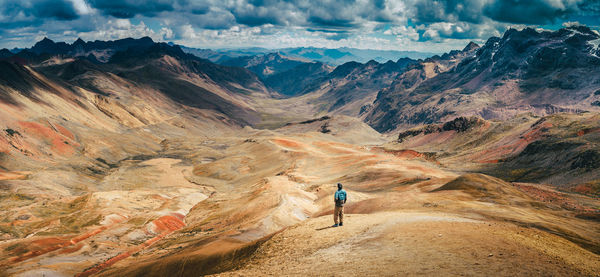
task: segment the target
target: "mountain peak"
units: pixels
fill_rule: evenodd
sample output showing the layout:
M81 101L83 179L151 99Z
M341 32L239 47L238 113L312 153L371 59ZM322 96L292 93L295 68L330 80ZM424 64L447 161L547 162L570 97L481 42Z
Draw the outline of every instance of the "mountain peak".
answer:
M149 42L154 43L154 41L149 36L145 36L139 39L139 40L143 42Z
M591 35L598 36L598 34L588 27L583 25L574 25L563 28L572 32L579 32L579 33Z
M0 59L5 58L7 58L13 56L13 53L9 50L5 48L4 48L0 50Z
M50 45L54 44L54 41L46 37L43 38L43 39L37 42L34 46L34 47L39 46L46 45Z
M85 44L85 40L84 42L81 38L78 38L73 44L73 45L80 44Z
M461 51L465 52L472 51L472 50L480 48L480 46L474 42L472 41Z
M379 64L378 62L372 59L370 60L365 64L368 66L375 66Z

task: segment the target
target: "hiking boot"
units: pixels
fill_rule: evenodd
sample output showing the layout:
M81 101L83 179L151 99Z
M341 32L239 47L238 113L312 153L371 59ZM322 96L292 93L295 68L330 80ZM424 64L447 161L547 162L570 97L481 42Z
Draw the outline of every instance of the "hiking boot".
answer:
M340 225L338 226L343 226L343 222L342 222L338 224Z
M331 227L338 227L340 225L337 224L335 224Z

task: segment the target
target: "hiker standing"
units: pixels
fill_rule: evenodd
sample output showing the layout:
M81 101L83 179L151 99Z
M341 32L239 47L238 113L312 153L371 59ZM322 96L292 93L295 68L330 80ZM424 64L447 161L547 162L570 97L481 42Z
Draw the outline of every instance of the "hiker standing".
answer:
M343 212L345 202L346 203L347 199L347 195L346 191L342 189L342 185L343 184L339 183L337 184L338 190L335 192L334 197L335 206L334 211L334 219L335 225L334 223L333 227L343 226ZM338 222L338 217L339 219L339 225Z

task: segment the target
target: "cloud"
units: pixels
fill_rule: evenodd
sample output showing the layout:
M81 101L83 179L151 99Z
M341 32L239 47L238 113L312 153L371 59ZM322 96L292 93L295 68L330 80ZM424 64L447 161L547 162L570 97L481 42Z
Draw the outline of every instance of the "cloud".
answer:
M570 14L575 14L579 9L579 5L584 1L576 0L530 0L526 1L514 0L497 0L486 5L483 10L483 13L490 18L497 21L509 23L524 24L543 24L552 23Z
M410 26L396 26L388 29L383 32L383 34L389 35L393 35L402 38L407 38L411 40L415 41L419 40L420 36L416 29L414 27Z
M564 22L562 23L562 27L570 27L582 25L577 21L567 21L569 22Z
M442 41L445 39L469 39L488 38L492 36L499 36L510 26L503 24L498 24L490 21L490 22L479 24L472 24L465 22L443 22L433 23L429 25L421 25L416 28L421 35L420 41L429 41L427 40Z
M43 1L36 2L32 8L33 13L36 17L47 18L52 18L60 20L72 20L78 18L79 16L75 10L72 2L68 1L63 1L45 0Z
M142 21L137 24L132 24L129 19L114 19L112 20L108 20L101 28L87 32L80 32L76 35L85 40L113 40L130 37L138 38L147 36L156 41L164 41L174 37L174 32L171 28L163 27L155 32Z
M92 39L110 39L147 35L159 40L172 40L191 45L232 45L261 46L277 44L291 46L290 43L328 45L394 48L417 48L421 45L437 48L452 47L468 40L481 40L500 35L510 26L516 25L533 27L558 28L562 22L577 21L588 24L600 15L600 1L596 0L53 0L0 0L0 47L14 45L21 41L21 48L32 39L44 34L56 40L80 36Z
M70 0L72 3L75 9L79 14L84 15L90 14L92 10L85 0Z
M5 0L0 0L0 22L3 26L1 28L11 28L30 25L38 25L47 19L52 19L61 21L68 20L73 20L79 18L79 16L75 9L73 2L65 0L25 0L21 1Z
M425 0L409 0L407 5L409 8L410 17L415 21L421 23L453 22L462 21L472 23L480 23L484 18L481 13L485 0L460 0L462 1L453 0L441 1L437 0L433 1Z
M154 16L161 12L173 10L173 1L167 0L96 0L88 0L89 4L94 8L99 10L103 13L109 15L119 18L131 18L137 15Z

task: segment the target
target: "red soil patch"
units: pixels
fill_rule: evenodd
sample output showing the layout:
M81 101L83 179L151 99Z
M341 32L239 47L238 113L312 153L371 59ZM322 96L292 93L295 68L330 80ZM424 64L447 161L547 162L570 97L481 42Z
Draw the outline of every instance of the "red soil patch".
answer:
M386 149L382 147L373 147L373 150L384 153L391 154L399 158L408 159L413 159L420 158L433 162L440 164L439 163L435 158L433 155L428 155L428 154L409 149L395 150Z
M77 244L72 247L66 247L59 251L60 254L66 254L73 253L79 250L83 247L83 244L79 243L80 244Z
M24 121L18 123L25 131L25 132L50 143L52 151L57 153L61 155L68 156L72 155L75 151L74 146L80 146L72 138L73 134L61 126L61 129L64 129L65 134L60 133L47 126L41 124L36 122L22 122Z
M290 148L294 148L298 149L302 148L302 145L299 143L291 140L283 139L272 139L271 141L278 145Z
M183 222L184 216L178 213L173 213L173 214L164 216L151 222L155 225L155 230L160 232L158 235L150 239L139 245L132 247L126 251L79 274L75 275L77 277L86 277L97 273L134 254L155 243L169 234L184 227L185 223Z
M600 213L600 210L595 208L583 206L573 199L566 193L556 191L550 188L543 187L540 185L536 185L520 183L513 183L513 185L530 196L539 201L550 203L557 205L565 209L578 212L590 213Z
M543 122L532 129L523 134L515 141L511 143L511 142L502 141L499 143L501 146L482 151L479 153L473 155L473 159L478 161L480 163L497 163L499 159L509 156L517 154L524 150L529 144L541 138L543 135L546 129L552 127L552 123L548 122Z
M72 245L67 239L61 238L46 238L33 241L26 247L30 250L21 255L8 259L9 264L17 263L28 259L42 255L56 250ZM23 251L23 248L19 247L12 252L18 252Z
M497 160L489 160L483 161L479 161L480 163L484 163L495 164L499 162L499 160L495 159Z
M600 132L600 128L585 128L587 129L583 129L577 132L577 136L582 136L587 134L596 132Z
M56 129L64 136L72 140L75 140L75 138L73 134L67 129L61 125L57 124L55 124Z
M335 154L352 154L356 152L352 150L351 151L351 146L340 143L328 142L314 142L313 144L321 149Z
M582 194L594 196L600 194L600 186L588 183L584 184L579 184L572 188L571 191Z
M13 264L45 254L51 252L71 246L76 244L107 229L124 220L124 219L114 220L112 224L107 226L103 226L94 230L80 235L72 238L66 237L59 238L53 237L35 240L30 242L28 246L23 248L19 247L14 250L13 253L17 253L27 251L23 254L8 259L8 264Z
M153 221L155 227L153 231L156 233L161 233L167 231L172 231L170 232L183 228L185 225L184 221L183 223L184 216L178 213L173 213L175 214L163 216Z

